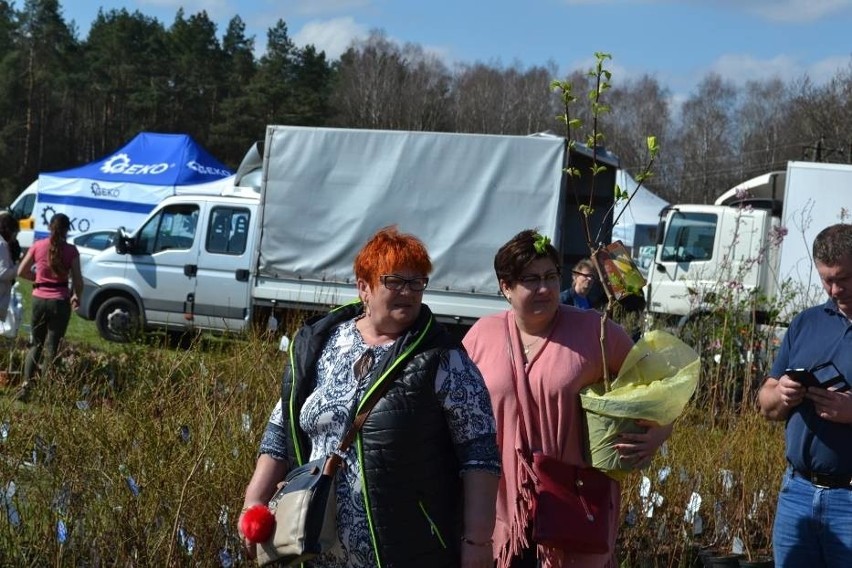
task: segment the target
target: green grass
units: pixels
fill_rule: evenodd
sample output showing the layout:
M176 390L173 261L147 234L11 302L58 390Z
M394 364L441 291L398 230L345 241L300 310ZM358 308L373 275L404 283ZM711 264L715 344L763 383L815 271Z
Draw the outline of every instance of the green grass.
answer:
M279 382L286 356L277 350L277 342L244 337L237 340L198 336L189 345L176 348L149 337L127 344L113 344L100 339L93 323L73 315L63 356L56 368L39 379L29 404L12 401L9 386L0 397L0 566L221 566L221 558L231 558L235 568L254 565L242 557L235 526L245 486L253 469L258 444L279 389ZM686 566L696 545L718 544L729 549L735 534L752 550L767 548L779 480L784 467L783 424L765 422L753 407L754 392L735 351L727 351L722 340L717 364L711 356L704 361L699 392L677 423L666 453L659 455L648 470L630 474L624 482L618 551L621 567ZM703 534L693 535L694 526L683 519L692 492L702 495ZM648 518L640 489L644 476L662 499ZM721 392L741 392L735 403L708 387L721 384L732 385ZM25 348L23 333L13 354L18 367ZM24 299L29 316L29 286L24 286ZM61 525L67 532L63 543L56 533ZM723 483L729 471L732 485Z
M116 345L101 338L93 321L86 320L74 313L71 317L66 335L66 339L71 343L111 352L116 350ZM20 330L18 334L25 337L28 332L31 319L31 301L32 283L19 278L19 287L22 297L24 309L24 318L22 323L25 328Z
M252 471L257 445L275 399L284 358L269 341L252 340L208 343L199 341L185 349L154 348L141 342L121 345L113 353L72 344L55 370L39 378L30 403L22 404L0 395L0 423L5 434L0 441L0 490L7 491L13 481L16 492L4 505L12 505L20 522L11 523L8 506L0 506L0 566L77 566L81 565L160 566L219 566L219 554L240 556L235 524L242 501L242 491ZM68 532L65 543L56 538L61 521Z
M119 354L125 351L126 345L105 340L100 335L94 321L87 320L72 312L65 338L65 344L77 349L92 349L112 354ZM152 331L136 339L136 343L141 343L150 347L171 349L177 346L185 347L191 343L199 343L210 348L215 348L215 344L234 340L234 336L227 337L213 334L196 335L189 333L184 337L179 337L179 334L170 334L163 331ZM19 280L19 287L22 297L24 312L22 327L19 331L18 343L28 341L31 318L31 298L32 282Z

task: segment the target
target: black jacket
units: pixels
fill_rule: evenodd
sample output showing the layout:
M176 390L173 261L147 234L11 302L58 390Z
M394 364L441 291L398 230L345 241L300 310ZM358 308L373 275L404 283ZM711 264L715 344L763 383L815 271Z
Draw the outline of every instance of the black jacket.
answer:
M458 566L462 521L462 497L459 465L440 402L435 394L435 377L441 359L452 348L462 348L434 319L425 304L416 322L393 346L381 361L359 406L373 396L382 395L359 434L355 447L362 471L365 503L378 564L384 568L449 567ZM301 464L310 457L310 441L298 425L299 412L315 383L315 363L331 330L341 323L357 316L362 310L361 304L350 304L307 324L296 334L290 349L290 361L282 381L282 407L284 423L288 425L287 450Z

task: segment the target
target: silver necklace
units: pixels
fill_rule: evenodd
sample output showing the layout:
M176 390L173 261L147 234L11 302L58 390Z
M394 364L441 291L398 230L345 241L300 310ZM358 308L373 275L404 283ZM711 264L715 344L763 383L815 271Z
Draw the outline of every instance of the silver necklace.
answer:
M529 343L523 344L523 351L525 356L529 355L531 349L536 343L542 339L541 337L536 337L533 341Z

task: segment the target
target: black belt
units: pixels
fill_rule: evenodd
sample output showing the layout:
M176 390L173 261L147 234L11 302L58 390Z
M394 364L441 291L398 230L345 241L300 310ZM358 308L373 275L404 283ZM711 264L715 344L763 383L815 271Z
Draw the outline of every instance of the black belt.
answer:
M804 472L797 470L793 470L794 474L808 481L815 486L822 488L836 489L839 488L852 489L852 475L842 475L824 474L813 472Z
M33 288L68 288L68 282L40 282L33 284Z

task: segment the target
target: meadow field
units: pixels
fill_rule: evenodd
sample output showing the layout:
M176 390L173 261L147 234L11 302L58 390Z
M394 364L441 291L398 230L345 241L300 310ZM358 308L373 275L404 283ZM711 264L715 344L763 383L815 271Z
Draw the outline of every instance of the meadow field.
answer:
M253 467L259 440L276 397L286 355L278 350L277 338L266 336L217 337L201 335L179 344L164 336L149 336L127 344L106 343L99 338L93 324L74 316L60 364L39 381L28 404L12 400L26 344L25 328L15 343L7 341L0 354L5 375L0 404L0 566L203 566L234 567L251 565L242 554L235 526L242 502L242 492ZM705 357L699 389L660 455L648 469L630 474L624 482L619 555L623 567L690 566L699 547L715 546L753 554L768 549L778 483L784 467L782 425L765 422L752 404L760 371L737 355L720 351Z

